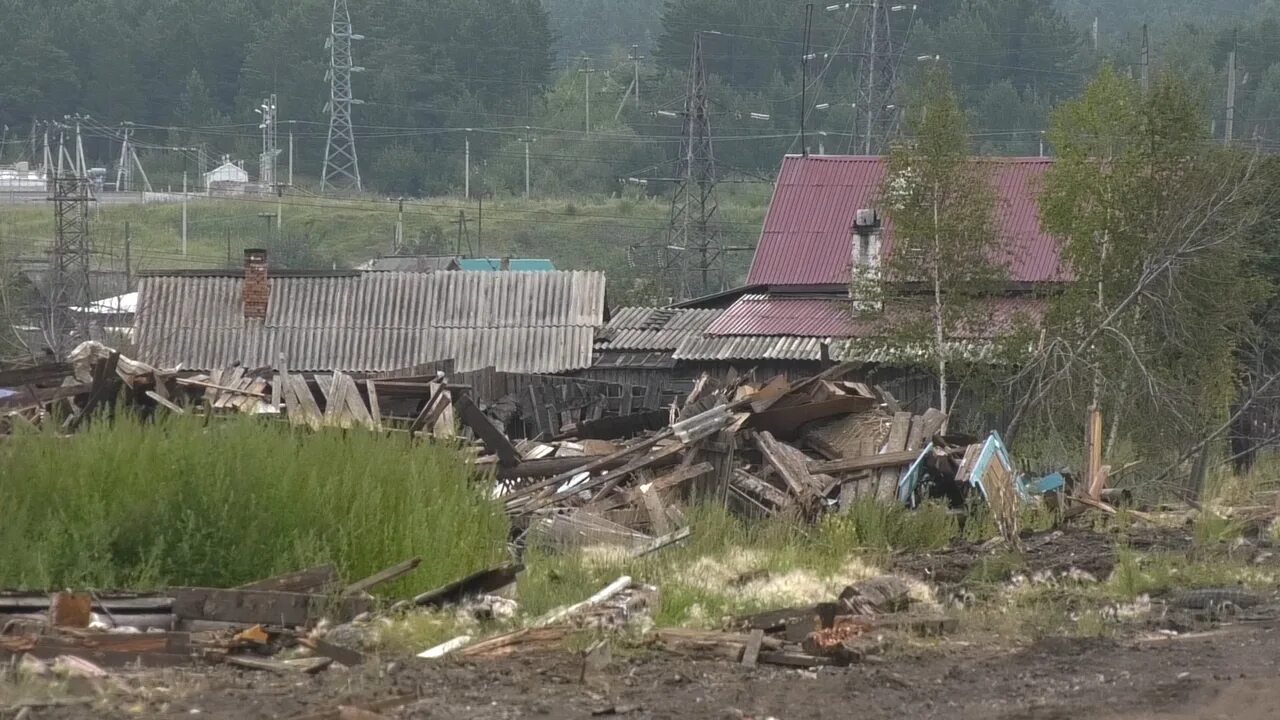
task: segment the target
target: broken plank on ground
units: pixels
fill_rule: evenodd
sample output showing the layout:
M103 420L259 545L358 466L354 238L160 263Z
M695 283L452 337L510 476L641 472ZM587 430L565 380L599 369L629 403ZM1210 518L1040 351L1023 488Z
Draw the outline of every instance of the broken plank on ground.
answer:
M371 599L363 597L346 597L336 601L326 595L286 592L190 587L171 588L174 597L173 612L181 620L189 620L284 626L306 626L328 614L335 613L338 620L346 620L371 608Z

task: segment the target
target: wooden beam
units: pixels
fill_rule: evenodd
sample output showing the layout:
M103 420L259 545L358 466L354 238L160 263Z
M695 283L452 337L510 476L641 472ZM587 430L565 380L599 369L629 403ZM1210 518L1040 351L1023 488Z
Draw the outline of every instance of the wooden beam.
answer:
M373 429L379 431L383 430L380 403L376 387L376 383L372 380L366 380L365 383L368 396L371 420Z
M346 597L336 602L326 595L280 592L187 587L171 589L174 595L173 612L179 619L208 620L231 623L294 626L306 626L329 611L337 611L339 619L346 620L368 609L371 604L369 599L361 597Z
M516 563L508 563L480 571L443 586L421 594L412 599L412 604L420 606L434 606L438 607L450 604L455 604L471 596L493 592L514 583L519 573L524 569L523 565Z
M814 484L807 458L797 450L784 444L776 439L767 431L761 431L755 434L755 441L766 463L772 467L785 482L795 497L806 501L815 497L818 491Z
M777 508L781 509L794 504L794 500L784 492L742 469L736 469L733 476L732 482L735 486L753 496L769 502Z
M215 390L221 392L226 392L236 394L253 396L262 399L268 399L268 396L264 393L238 389L238 388L201 381L189 378L176 378L175 382L181 385Z
M493 424L466 394L460 394L452 401L459 412L461 421L473 430L482 441L488 451L498 456L500 465L504 467L513 467L521 463L521 456L507 436Z
M342 595L353 595L365 592L375 587L400 577L416 569L420 564L422 559L418 556L389 567L361 580L355 582L347 586L343 591Z
M710 472L714 469L710 463L705 462L678 468L669 474L655 480L650 483L651 488L660 492L671 488ZM627 506L634 503L637 499L638 489L621 498L616 496L592 503L590 509L594 512L601 513Z
M337 572L334 564L325 564L303 570L262 579L236 588L242 590L257 590L301 593L318 592L323 593L331 586L337 584Z
M557 486L571 479L582 472L593 472L618 466L631 456L651 448L673 434L669 428L657 434L624 447L612 454L592 460L558 474L548 479L512 493L503 498L509 508L513 502L533 496L549 488ZM582 461L587 458L577 458Z
M843 459L831 461L811 461L808 465L809 472L816 474L840 475L865 470L872 470L905 465L914 461L920 455L920 451L914 450L904 450L904 451Z
M872 399L853 396L846 396L820 402L806 403L794 406L775 408L753 415L748 422L750 427L768 432L781 439L793 439L804 425L813 421L830 417L866 412L874 408L877 403Z

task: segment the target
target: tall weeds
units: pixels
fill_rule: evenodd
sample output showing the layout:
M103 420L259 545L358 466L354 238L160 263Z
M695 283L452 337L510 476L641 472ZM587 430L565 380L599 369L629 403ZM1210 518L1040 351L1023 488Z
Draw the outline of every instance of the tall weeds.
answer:
M451 449L359 432L302 433L285 426L238 418L204 424L198 419L173 417L150 425L131 419L98 422L70 439L49 433L18 433L0 444L0 587L151 587L175 584L229 586L323 562L335 562L344 578L357 578L416 554L425 558L421 569L386 590L392 595L442 584L501 558L508 529L504 515L473 480L461 458Z

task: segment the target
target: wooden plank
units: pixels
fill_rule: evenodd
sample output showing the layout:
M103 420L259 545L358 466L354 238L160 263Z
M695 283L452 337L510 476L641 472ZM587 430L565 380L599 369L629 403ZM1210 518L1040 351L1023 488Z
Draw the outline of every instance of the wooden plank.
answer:
M757 498L767 501L779 509L787 507L794 504L794 500L784 492L742 469L738 469L734 471L733 484L740 489Z
M444 408L450 401L450 394L438 383L430 383L429 398L418 415L410 425L409 430L410 434L416 433L431 428L443 412Z
M450 604L455 604L471 596L493 592L514 583L519 573L524 569L522 564L508 563L480 571L443 586L421 594L412 599L412 604L420 606L434 606L438 607Z
M685 446L673 444L649 453L642 457L636 458L605 476L590 479L564 491L542 499L536 499L517 509L521 512L530 512L578 494L608 484L604 491L617 485L629 475L637 470L652 466L685 450Z
M324 564L315 567L262 579L236 588L242 590L256 590L301 593L321 593L326 592L328 588L336 584L338 580L336 568L333 564Z
M414 570L420 565L422 558L416 557L391 566L365 578L348 585L343 591L342 595L353 595L365 592L377 586L394 580Z
M920 451L904 450L898 452L850 458L832 461L810 461L808 465L809 471L814 474L840 475L865 470L875 470L900 466L910 464L920 455Z
M835 665L848 664L839 662L838 659L794 652L778 651L759 652L758 660L762 663L794 667L808 668Z
M297 673L306 674L314 674L326 668L333 663L333 659L327 657L311 658L283 661L246 655L228 655L223 658L224 663L250 669L261 670L283 674Z
M691 534L691 529L688 527L684 527L669 534L656 538L651 542L634 550L630 553L632 558L638 558L646 556L664 548L688 538Z
M549 457L523 461L517 465L509 468L496 468L495 474L498 479L511 480L521 478L547 478L580 467L585 464L596 461L607 456L594 454L580 457Z
M762 388L751 396L749 400L752 412L761 413L768 410L791 390L790 384L784 375L777 375Z
M751 630L748 641L745 647L741 663L746 667L755 667L758 661L760 652L764 637L764 632L760 629Z
M813 479L808 467L808 460L798 451L780 442L768 430L755 433L755 442L766 463L778 473L796 498L807 501L815 497L817 490L814 486Z
M894 415L887 440L881 450L881 454L899 452L907 452L906 447L912 419L912 414L904 412L899 412ZM878 501L887 503L892 502L896 497L899 472L896 466L883 467L878 471L876 496Z
M346 386L341 380L344 374L337 372L331 376L328 389L325 393L326 403L323 418L324 425L346 427L343 423L345 414L345 396ZM323 393L324 383L319 383Z
M323 425L323 415L309 385L302 375L291 375L290 378L294 389L294 393L297 400L305 422L315 430Z
M567 470L548 479L519 490L504 497L508 507L515 501L536 495L547 489L557 486L571 479L582 472L595 472L616 467L625 462L627 458L651 448L672 435L672 431L668 429L645 439L639 440L620 449L613 454L584 463L578 467Z
M666 509L657 491L651 488L637 490L648 514L652 531L658 535L668 535L671 531L671 525L666 513Z
M313 637L300 637L297 642L319 655L330 658L348 667L356 667L366 662L366 657L360 652Z
M164 398L154 391L149 390L145 391L145 395L163 407L177 414L185 414L185 411L179 406Z
M363 426L371 430L377 430L373 417L361 396L355 380L348 375L343 374L343 381L345 387L345 397L346 413L353 423Z
M703 462L685 467L680 467L666 475L651 482L650 486L660 492L677 486L687 481L701 476L712 471L713 467L710 463ZM638 498L638 489L621 497L614 496L594 502L590 506L591 511L598 513L620 508L633 504Z
M63 425L63 429L73 431L87 418L92 415L97 406L104 402L113 401L119 386L117 371L120 356L119 352L112 352L107 360L97 363L94 368L94 377L93 388L83 407L73 415L67 418Z
M379 431L383 429L380 403L375 382L371 379L365 381L368 396L372 426L374 430Z
M578 423L573 429L571 435L578 439L595 439L610 440L632 436L643 432L660 430L669 424L669 412L665 410L653 410L629 415L605 417L593 421Z
M466 394L459 394L453 401L459 412L461 421L473 430L482 441L489 452L498 455L500 466L513 467L519 464L522 458L508 437L492 423Z
M326 595L247 590L229 590L209 588L184 587L170 589L174 596L173 612L179 619L206 620L236 623L287 626L306 626L331 611L337 613L337 619L346 620L368 609L372 603L366 597L347 597L335 602Z
M921 449L930 442L937 433L941 431L948 418L947 414L935 408L930 408L915 421L921 425L919 432L921 437L918 447Z
M786 440L794 439L802 426L813 421L835 416L862 413L875 408L875 401L868 398L845 396L822 402L807 403L789 407L774 408L765 412L754 414L749 421L749 426L759 430L768 431L776 437Z

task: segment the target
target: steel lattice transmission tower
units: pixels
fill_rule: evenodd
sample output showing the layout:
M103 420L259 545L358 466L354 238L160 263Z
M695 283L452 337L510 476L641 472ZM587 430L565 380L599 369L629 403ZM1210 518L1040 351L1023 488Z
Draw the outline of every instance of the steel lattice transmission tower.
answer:
M859 106L862 110L862 151L868 155L885 151L889 142L897 133L901 115L896 104L899 81L899 71L908 36L916 15L916 5L892 5L886 0L873 0L864 15L863 63L859 83Z
M70 169L54 177L52 185L55 214L55 241L51 252L47 284L47 303L44 315L45 333L52 351L61 358L71 347L71 330L79 330L81 340L88 340L87 316L83 313L75 314L70 308L87 306L93 299L90 295L90 261L92 253L88 223L89 214L90 186L89 180Z
M673 196L665 252L668 275L676 286L672 289L677 296L683 297L714 292L722 288L724 281L722 238L716 223L718 204L716 193L716 167L713 153L706 74L703 58L701 33L696 32L685 103L683 133L677 177L679 185Z
M326 44L330 51L330 65L327 75L331 85L331 96L326 108L331 114L321 191L331 189L346 190L351 189L360 190L362 186L352 122L352 106L363 103L353 97L351 76L364 69L353 65L352 43L364 37L353 33L347 0L334 0L330 36Z

